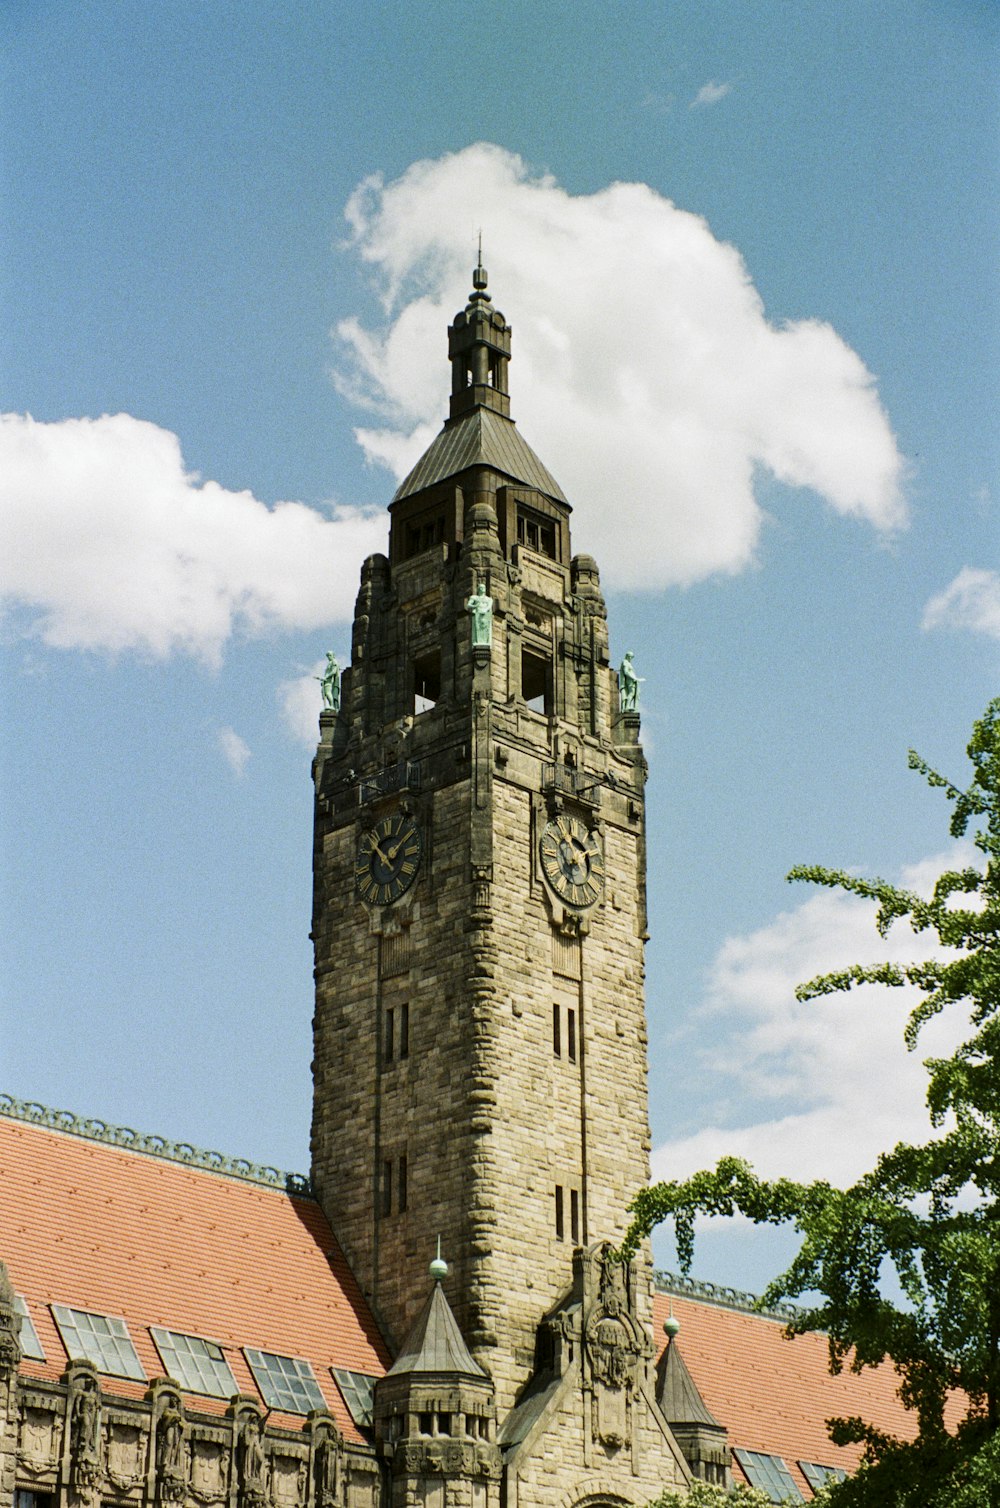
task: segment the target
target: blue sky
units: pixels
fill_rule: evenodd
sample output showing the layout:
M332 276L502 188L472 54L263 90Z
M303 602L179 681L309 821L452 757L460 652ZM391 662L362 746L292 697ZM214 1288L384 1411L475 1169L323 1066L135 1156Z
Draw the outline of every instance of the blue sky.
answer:
M444 416L446 322L464 298L480 225L495 299L514 325L513 415L574 502L574 547L597 554L610 603L613 653L636 649L650 762L650 1081L656 1169L684 1171L732 1146L770 1170L849 1177L895 1136L920 1134L920 1066L897 1053L899 1011L877 998L797 1008L794 980L872 949L864 908L785 886L790 865L808 860L925 880L947 847L944 803L905 768L909 745L961 778L970 723L997 688L1000 642L997 503L998 10L978 3L510 4L494 7L258 3L14 0L4 9L0 387L3 517L4 1015L0 1080L12 1093L298 1170L308 1163L310 823L308 680L328 646L343 650L361 556L379 544L394 476ZM759 1288L776 1254L768 1238L733 1230L706 1236L695 1261L704 1277Z

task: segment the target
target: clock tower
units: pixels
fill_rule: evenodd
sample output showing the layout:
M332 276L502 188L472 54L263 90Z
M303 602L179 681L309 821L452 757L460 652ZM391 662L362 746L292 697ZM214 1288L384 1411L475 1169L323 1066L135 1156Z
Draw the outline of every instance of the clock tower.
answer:
M447 332L452 381L449 418L390 502L389 552L365 560L339 706L323 711L315 766L314 918L316 995L312 1161L315 1190L390 1341L400 1348L428 1303L427 1262L439 1239L450 1270L440 1286L475 1362L493 1382L499 1418L508 1413L537 1366L539 1325L583 1278L599 1242L622 1237L627 1202L649 1176L642 957L645 935L644 764L637 711L622 710L596 562L571 550L570 503L510 418L511 328L491 300L481 264L469 300ZM649 1270L631 1276L638 1327L648 1321Z

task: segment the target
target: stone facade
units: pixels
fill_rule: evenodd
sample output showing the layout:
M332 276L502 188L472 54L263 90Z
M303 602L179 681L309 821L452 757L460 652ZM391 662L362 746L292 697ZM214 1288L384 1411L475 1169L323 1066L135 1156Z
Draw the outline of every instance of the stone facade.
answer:
M381 1508L381 1472L371 1447L346 1444L332 1416L316 1410L298 1431L271 1426L257 1399L235 1395L222 1416L186 1408L179 1384L167 1378L155 1379L143 1393L130 1397L103 1381L90 1361L72 1360L58 1383L16 1374L21 1351L15 1337L21 1323L4 1294L5 1273L0 1263L0 1508L53 1508L224 1508Z
M651 1274L645 1258L626 1275L629 1385L611 1390L626 1414L613 1428L605 1418L612 1392L595 1384L593 1338L581 1330L588 1252L622 1236L629 1197L649 1179L643 964L645 933L644 762L637 713L621 713L596 563L571 551L569 504L509 419L510 330L485 293L485 274L478 268L474 294L448 334L454 377L450 420L392 502L389 553L365 561L340 709L323 713L315 777L315 1083L312 1178L365 1295L395 1346L403 1343L427 1297L426 1263L439 1238L451 1268L443 1288L474 1359L490 1379L507 1462L502 1485L504 1504L639 1503L687 1472L655 1402L649 1342ZM560 1309L564 1338L543 1442L509 1434L546 1371L541 1334L567 1293L576 1295L573 1321ZM476 595L489 598L490 621L469 619ZM409 845L410 869L399 867L401 845Z

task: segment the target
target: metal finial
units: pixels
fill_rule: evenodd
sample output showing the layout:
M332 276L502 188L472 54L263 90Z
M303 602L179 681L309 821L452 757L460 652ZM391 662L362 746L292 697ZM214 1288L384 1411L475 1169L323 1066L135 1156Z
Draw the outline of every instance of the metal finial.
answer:
M437 1241L437 1252L436 1256L429 1265L429 1272L431 1277L438 1282L442 1281L448 1274L449 1269L446 1261L444 1261L441 1255L441 1239L439 1234Z
M477 265L473 272L473 283L474 289L478 292L483 292L487 287L487 273L482 261L482 232L480 228L478 240L478 258Z
M663 1329L668 1338L668 1341L672 1341L676 1337L679 1332L681 1327L679 1322L674 1315L671 1300L669 1308L669 1314L663 1325Z

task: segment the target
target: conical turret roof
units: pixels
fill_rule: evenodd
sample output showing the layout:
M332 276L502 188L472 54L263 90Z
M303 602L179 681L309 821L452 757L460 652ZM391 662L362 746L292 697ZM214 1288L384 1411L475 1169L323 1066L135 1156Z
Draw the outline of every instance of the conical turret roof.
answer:
M657 1398L661 1411L669 1424L699 1424L721 1429L719 1422L709 1410L693 1380L679 1349L676 1339L672 1339L668 1345L661 1362Z
M401 1351L387 1375L391 1377L406 1374L453 1374L484 1379L487 1375L470 1354L440 1282L436 1282Z

